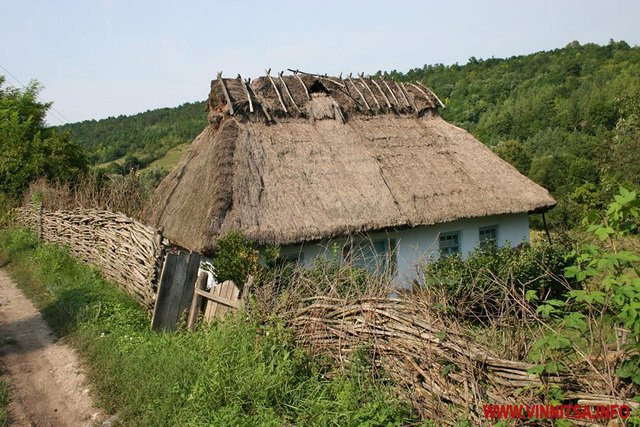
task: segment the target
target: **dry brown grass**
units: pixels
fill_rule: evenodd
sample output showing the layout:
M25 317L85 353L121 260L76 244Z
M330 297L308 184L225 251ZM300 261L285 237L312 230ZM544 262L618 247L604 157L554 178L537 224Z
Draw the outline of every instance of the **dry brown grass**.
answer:
M132 218L142 219L142 211L148 198L153 190L150 183L142 178L140 173L134 171L124 176L89 173L74 183L61 183L49 182L44 179L40 179L32 183L24 194L23 202L25 206L35 202L42 202L43 208L50 211L57 210L67 210L77 208L96 209L122 213Z

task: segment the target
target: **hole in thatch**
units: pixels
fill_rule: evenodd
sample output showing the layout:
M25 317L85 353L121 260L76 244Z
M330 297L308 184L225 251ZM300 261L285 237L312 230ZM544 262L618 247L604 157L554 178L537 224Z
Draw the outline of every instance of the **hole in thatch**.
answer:
M309 94L316 93L322 93L329 94L329 91L325 85L319 80L315 80L314 82L309 89Z

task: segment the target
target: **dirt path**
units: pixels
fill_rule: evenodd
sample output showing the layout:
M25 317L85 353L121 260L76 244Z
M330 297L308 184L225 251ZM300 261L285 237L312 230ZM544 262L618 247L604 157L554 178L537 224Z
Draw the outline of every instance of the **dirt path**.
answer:
M72 426L77 427L98 425L101 420L105 418L101 412L95 408L90 397L86 379L81 369L77 356L68 345L57 342L38 311L9 278L6 273L0 269L0 367L12 386L10 410L12 425L46 427Z

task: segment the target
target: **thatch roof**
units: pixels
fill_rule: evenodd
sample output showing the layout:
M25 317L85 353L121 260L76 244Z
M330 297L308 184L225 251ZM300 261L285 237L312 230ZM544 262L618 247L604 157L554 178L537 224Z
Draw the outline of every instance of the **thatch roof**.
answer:
M395 82L369 79L347 82L341 79L298 74L279 77L262 77L248 84L240 79L218 79L213 82L209 102L209 125L194 141L176 168L159 184L149 211L149 219L154 225L163 227L166 237L185 248L210 253L217 236L236 229L257 242L280 245L315 240L371 230L428 225L464 218L545 210L556 204L548 192L527 178L464 130L445 122L437 113L440 102L431 91L418 85L400 85Z

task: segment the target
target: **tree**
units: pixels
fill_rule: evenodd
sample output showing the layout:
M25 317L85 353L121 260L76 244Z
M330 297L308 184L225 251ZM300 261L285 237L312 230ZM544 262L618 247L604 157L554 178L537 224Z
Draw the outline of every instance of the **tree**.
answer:
M638 162L638 153L640 149L640 102L638 99L639 93L634 96L630 96L622 102L621 112L624 114L617 122L613 139L610 146L608 163L605 166L607 177L615 183L623 183L636 188L640 187L640 162Z
M24 89L10 87L2 88L6 78L0 75L0 192L13 197L19 197L30 182L38 177L44 177L50 180L70 181L87 169L87 159L81 148L71 141L69 133L62 133L46 126L45 116L52 103L42 103L37 98L42 86L37 82L33 81Z
M494 152L503 159L505 160L518 169L521 173L526 174L528 173L531 166L531 154L523 144L517 140L509 139L500 143L495 147Z

